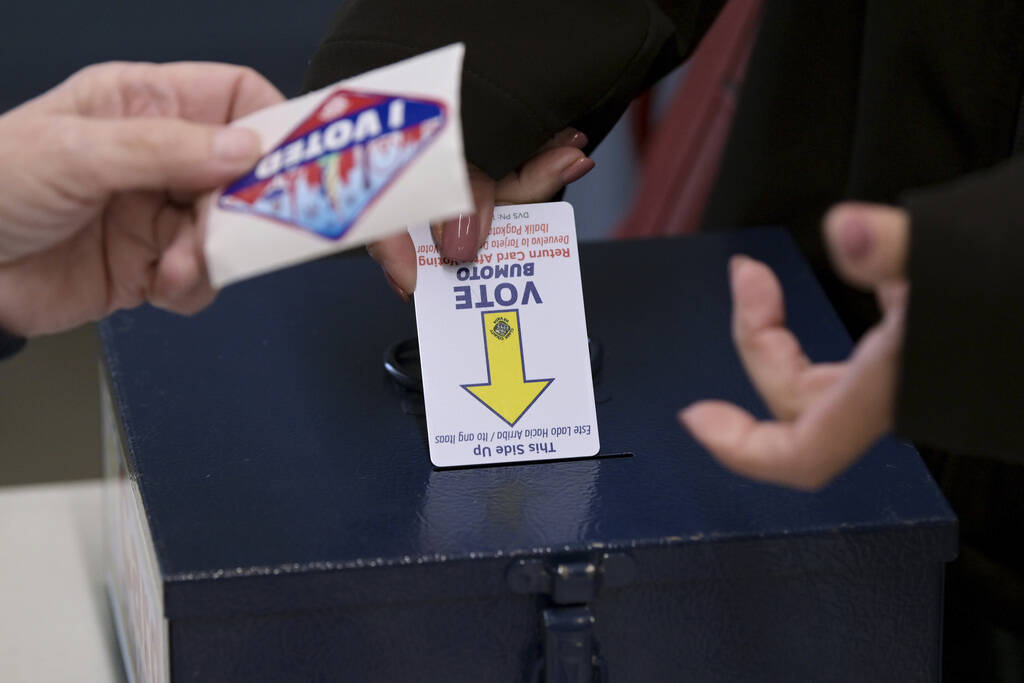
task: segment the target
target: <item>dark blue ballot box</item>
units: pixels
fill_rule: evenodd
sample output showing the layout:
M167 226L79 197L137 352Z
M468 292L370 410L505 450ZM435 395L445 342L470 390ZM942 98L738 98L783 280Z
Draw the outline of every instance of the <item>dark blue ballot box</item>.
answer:
M669 240L583 245L581 255L602 448L601 458L438 471L429 462L413 344L395 344L415 337L413 311L390 294L378 267L361 255L323 260L230 287L210 309L190 320L147 308L115 314L101 326L105 353L105 430L109 466L110 590L128 669L137 681L384 681L622 683L673 681L930 681L939 679L944 568L957 551L956 520L912 446L888 438L820 494L807 494L755 483L725 471L677 425L676 410L697 399L717 396L765 414L735 355L729 332L728 256L739 251L765 261L778 273L785 289L790 324L815 361L846 357L851 342L787 233L764 229Z

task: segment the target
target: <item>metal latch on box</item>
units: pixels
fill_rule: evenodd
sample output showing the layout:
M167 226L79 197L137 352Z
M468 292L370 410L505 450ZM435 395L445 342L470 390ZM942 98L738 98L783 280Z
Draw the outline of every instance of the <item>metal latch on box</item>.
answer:
M595 619L587 603L602 589L622 586L632 582L635 572L633 559L624 553L603 553L599 556L579 557L559 561L534 558L519 560L508 569L507 580L512 591L519 594L541 594L549 596L554 605L542 611L543 654L534 668L532 679L537 683L608 683L608 671L592 632Z

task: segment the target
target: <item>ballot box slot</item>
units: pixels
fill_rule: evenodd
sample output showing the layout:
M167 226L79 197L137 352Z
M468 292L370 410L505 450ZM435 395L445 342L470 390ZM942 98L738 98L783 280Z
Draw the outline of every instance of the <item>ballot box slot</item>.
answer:
M426 443L427 438L418 342L416 336L394 342L386 348L382 356L383 368L403 414L415 418ZM606 403L612 399L607 386L602 385L601 379L604 357L604 347L600 340L594 337L588 337L588 343L592 375L594 380L595 401L598 405ZM610 458L633 457L635 453L617 450L612 452L601 452L592 457L599 458ZM482 465L485 467L535 464L535 460L522 463L504 462L493 465ZM448 468L454 470L461 468Z
M416 417L426 416L423 401L422 378L417 337L396 341L385 349L383 356L383 365L385 372L399 391L399 402L403 413ZM611 396L606 387L601 386L600 377L603 360L603 346L599 340L591 336L588 340L592 375L594 379L595 403L600 404L610 401Z
M395 384L404 389L422 395L422 377L417 337L398 341L388 346L383 355L383 365L385 371ZM597 389L603 361L603 346L598 339L591 337L588 340L592 375Z

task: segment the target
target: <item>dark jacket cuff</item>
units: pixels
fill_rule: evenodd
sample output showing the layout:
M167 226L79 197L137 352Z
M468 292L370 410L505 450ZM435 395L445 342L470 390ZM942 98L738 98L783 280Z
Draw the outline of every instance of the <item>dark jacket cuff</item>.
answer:
M0 360L8 357L19 351L26 344L26 339L9 333L0 328Z
M1024 453L1024 268L1020 267L1024 250L1024 161L1013 161L950 184L909 194L904 202L912 216L908 271L910 290L902 364L897 401L896 429L903 436L949 450L1020 458Z
M444 0L427 3L393 3L376 0L347 0L338 11L307 72L305 89L314 89L347 77L460 40L467 45L461 104L467 158L494 178L501 178L535 153L554 133L574 124L596 143L655 72L664 70L665 55L677 55L672 22L653 4L634 0L566 0L561 3L535 0L501 4Z

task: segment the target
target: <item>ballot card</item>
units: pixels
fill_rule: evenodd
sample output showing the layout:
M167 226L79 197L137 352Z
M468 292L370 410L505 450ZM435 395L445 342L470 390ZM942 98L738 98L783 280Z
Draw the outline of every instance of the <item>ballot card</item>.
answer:
M430 455L436 467L487 465L594 456L600 449L573 208L565 202L495 207L490 235L473 262L455 263L442 257L426 223L410 228L418 262L415 303Z
M264 154L252 170L215 193L208 205L204 250L212 283L218 288L238 280L380 239L420 220L439 220L472 210L461 132L459 98L464 46L458 43L360 75L239 119L231 125L252 129L261 136Z

